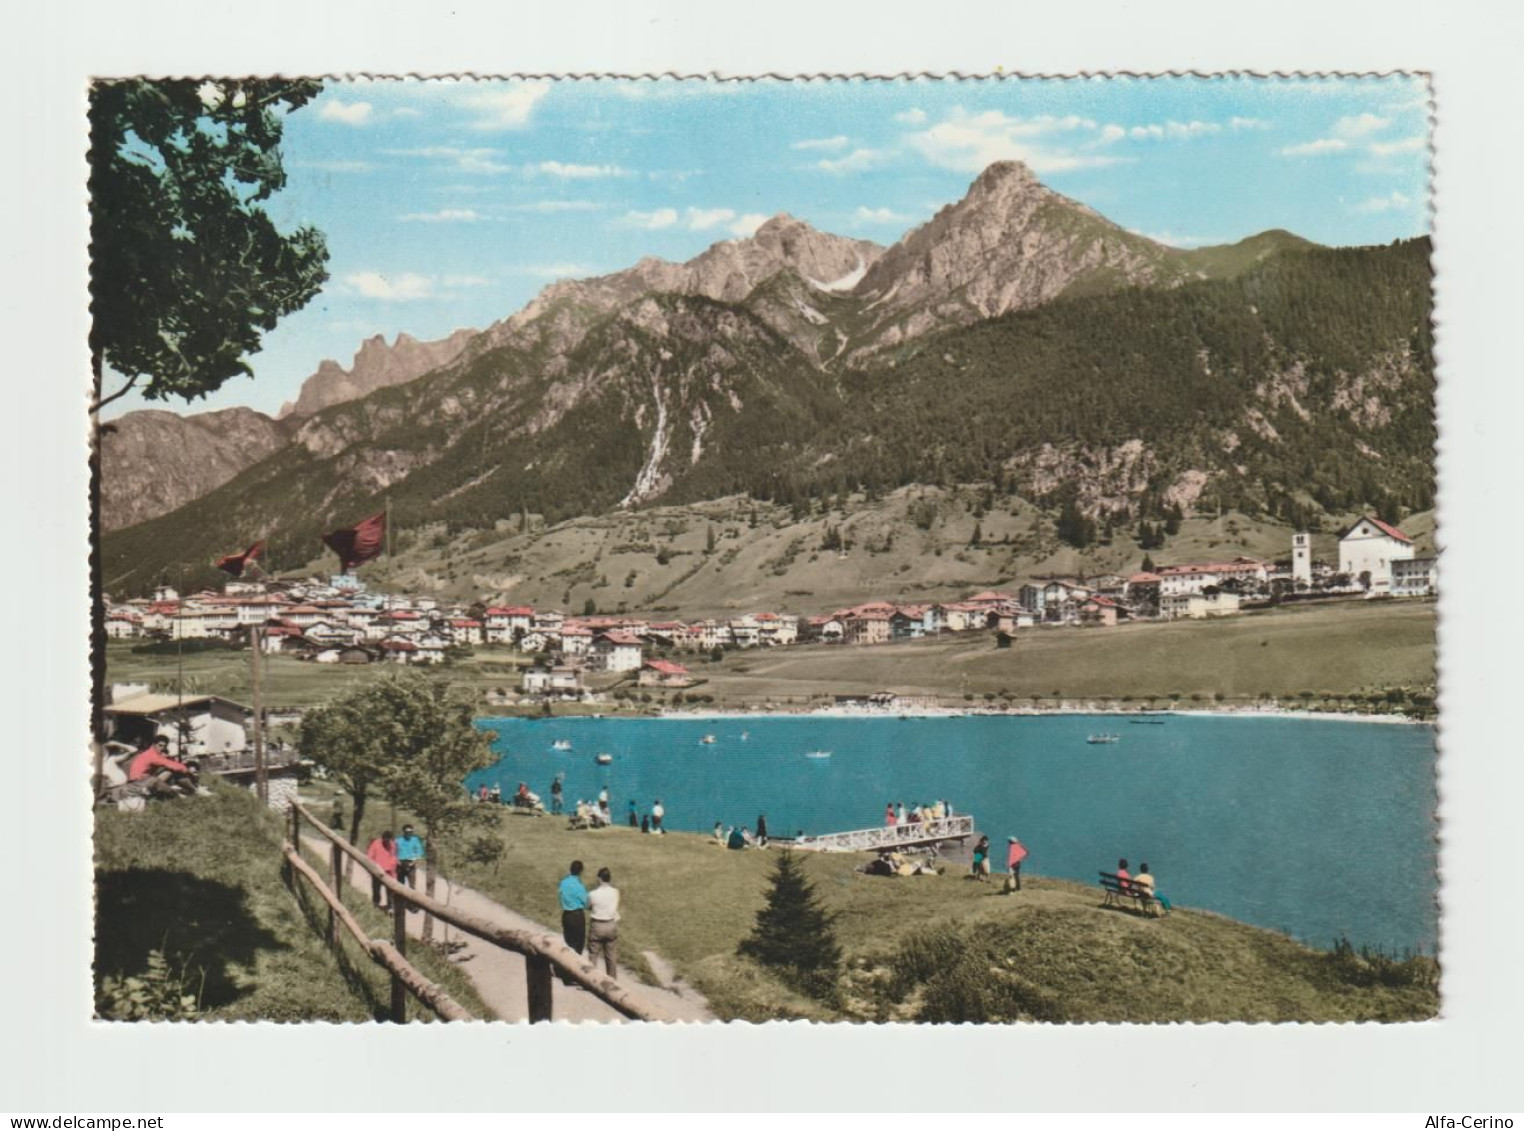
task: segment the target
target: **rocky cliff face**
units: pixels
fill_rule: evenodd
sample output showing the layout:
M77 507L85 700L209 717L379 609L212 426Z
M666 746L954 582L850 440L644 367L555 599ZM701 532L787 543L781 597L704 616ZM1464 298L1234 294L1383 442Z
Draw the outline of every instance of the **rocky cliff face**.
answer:
M348 370L332 360L324 360L315 373L305 380L296 401L283 406L279 416L308 417L327 407L363 397L378 389L411 381L454 360L476 334L476 330L460 329L443 339L427 342L420 341L401 332L390 346L381 334L363 342Z
M112 422L102 441L102 528L111 531L167 513L213 490L286 444L291 430L287 426L253 410L241 407L183 417L168 411L147 410L128 413Z
M779 272L791 271L823 291L848 290L885 251L878 244L824 233L784 213L767 220L750 238L718 242L690 261L678 264L651 257L622 272L585 280L562 280L546 288L526 308L488 329L471 345L470 356L504 346L559 355L573 349L594 324L615 311L652 293L668 293L738 303Z
M1173 280L1188 273L1182 253L1123 230L1089 208L1043 186L1022 162L1007 161L992 164L975 180L965 197L910 233L871 265L852 293L864 301L868 326L858 332L853 354L862 355L948 325L961 325L1036 306L1080 288L1095 290Z

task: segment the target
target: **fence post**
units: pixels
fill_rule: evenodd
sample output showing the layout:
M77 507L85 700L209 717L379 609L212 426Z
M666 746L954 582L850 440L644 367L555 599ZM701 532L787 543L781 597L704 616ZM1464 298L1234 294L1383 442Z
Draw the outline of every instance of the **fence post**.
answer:
M291 839L293 847L299 852L301 851L300 816L299 802L294 799L290 809L291 825Z
M331 845L330 856L331 884L335 897L340 903L343 899L343 883L341 859L343 855L337 843ZM340 944L339 928L340 924L334 908L329 906L329 942L331 947L337 949Z
M399 955L405 957L407 940L406 919L408 908L407 902L394 891L392 895L392 903L394 926L394 935L393 944ZM391 1021L400 1024L406 1022L407 990L404 981L394 972L391 976Z
M538 954L525 954L528 1004L528 1019L530 1023L547 1022L553 1020L553 970L549 960Z

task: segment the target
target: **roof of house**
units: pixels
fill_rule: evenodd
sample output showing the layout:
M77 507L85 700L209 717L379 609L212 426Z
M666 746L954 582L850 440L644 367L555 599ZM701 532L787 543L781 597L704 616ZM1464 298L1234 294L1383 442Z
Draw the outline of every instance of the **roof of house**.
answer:
M982 602L1015 600L1011 594L990 590L986 590L967 599L971 602Z
M1129 584L1146 584L1159 582L1161 578L1157 572L1143 571L1132 575L1127 580Z
M529 606L504 606L502 607L492 607L487 610L487 616L534 616L534 609Z
M400 652L417 651L419 646L408 640L385 640L380 643L379 647L384 650Z
M456 628L478 628L482 627L481 622L474 619L466 618L458 618L447 621L450 626Z
M600 634L598 638L615 645L639 646L641 642L638 638L626 632L611 630Z
M658 660L647 660L643 666L649 670L653 670L663 674L676 675L689 675L688 669L682 665L670 661Z
M194 707L215 702L222 702L243 711L250 711L247 707L219 696L209 695L192 695L183 697L171 694L159 694L150 693L132 697L104 708L105 713L141 716L154 715L184 707Z
M1396 527L1372 515L1362 515L1362 517L1337 536L1341 541L1363 523L1369 523L1388 536L1404 543L1411 544L1412 538Z

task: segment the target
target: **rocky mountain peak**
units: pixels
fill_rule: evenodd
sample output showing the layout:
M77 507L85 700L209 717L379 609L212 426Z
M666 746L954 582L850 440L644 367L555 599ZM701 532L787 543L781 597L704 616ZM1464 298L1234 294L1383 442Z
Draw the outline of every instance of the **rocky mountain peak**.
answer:
M459 328L446 338L430 342L421 341L406 332L399 332L391 345L381 333L363 340L348 370L332 359L322 361L315 372L304 381L296 401L283 406L281 416L309 416L327 407L365 396L377 389L410 381L455 359L477 331Z

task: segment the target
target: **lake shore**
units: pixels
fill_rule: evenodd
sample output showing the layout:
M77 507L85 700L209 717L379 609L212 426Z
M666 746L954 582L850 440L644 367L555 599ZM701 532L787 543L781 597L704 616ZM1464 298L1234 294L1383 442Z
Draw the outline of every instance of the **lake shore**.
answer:
M1240 708L1236 707L1148 710L1139 708L1055 707L970 708L966 709L917 707L879 709L832 706L791 710L776 707L756 710L666 708L646 714L615 712L606 715L592 714L584 717L625 719L638 718L685 720L724 720L810 717L840 719L1007 717L1063 717L1086 716L1107 719L1229 718L1284 719L1410 725L1432 725L1435 720L1414 718L1403 714L1321 711L1286 708ZM509 715L497 716L487 715L482 717L525 717Z

